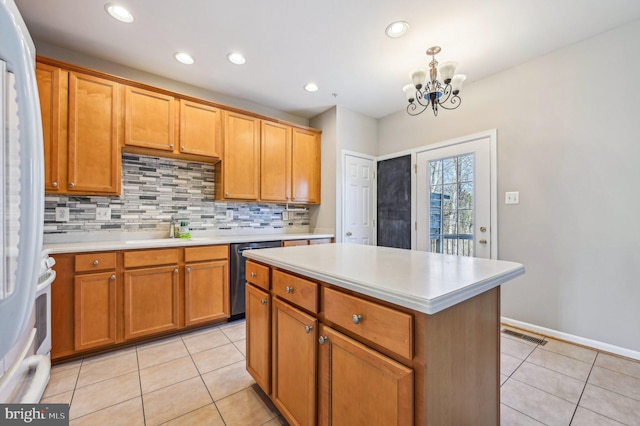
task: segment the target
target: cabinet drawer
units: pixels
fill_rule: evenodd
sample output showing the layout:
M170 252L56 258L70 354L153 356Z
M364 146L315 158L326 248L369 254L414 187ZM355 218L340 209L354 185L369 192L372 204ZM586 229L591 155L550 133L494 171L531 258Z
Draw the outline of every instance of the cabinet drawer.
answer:
M270 289L269 282L269 267L262 265L256 263L251 261L247 261L246 264L246 274L245 272L246 280L249 282L268 291Z
M356 297L325 287L323 291L323 308L325 319L350 331L399 355L409 359L413 358L413 320L412 315L407 313Z
M309 245L324 244L330 244L331 242L331 238L320 238L316 239L310 239L309 241Z
M179 255L179 249L162 249L158 250L130 251L124 252L124 268L131 268L147 266L157 266L161 265L174 264L178 263Z
M228 250L229 250L227 245L220 245L218 246L188 247L184 249L185 262L194 262L210 260L224 259L228 259Z
M282 242L283 247L287 247L303 245L308 245L309 243L310 242L306 239L301 239L303 240L286 240Z
M99 253L76 255L75 258L75 272L84 272L106 270L111 269L115 269L116 265L116 254L112 252L110 253Z
M318 284L277 270L273 270L272 275L272 293L277 296L310 311L314 313L318 313Z

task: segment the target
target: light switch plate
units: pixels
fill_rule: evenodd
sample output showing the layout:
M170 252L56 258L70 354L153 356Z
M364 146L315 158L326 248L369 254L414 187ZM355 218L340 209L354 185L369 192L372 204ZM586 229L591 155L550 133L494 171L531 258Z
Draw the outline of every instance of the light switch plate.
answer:
M282 220L285 221L289 220L289 212L285 211L283 211L282 214Z
M505 195L505 204L519 204L519 192L515 191L516 192L506 192Z
M100 207L96 208L96 220L99 221L107 221L111 220L111 209L107 207L107 208L103 207Z
M226 219L229 220L233 220L234 216L234 214L233 210L227 210L226 213Z
M68 222L69 220L69 208L67 207L56 207L55 210L55 218L56 222Z

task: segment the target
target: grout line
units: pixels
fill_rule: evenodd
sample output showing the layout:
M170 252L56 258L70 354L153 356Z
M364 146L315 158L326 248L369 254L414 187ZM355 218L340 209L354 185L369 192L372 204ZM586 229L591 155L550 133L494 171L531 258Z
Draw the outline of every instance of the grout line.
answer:
M138 377L140 392L140 399L142 410L143 420L143 424L147 424L146 417L146 413L143 394L141 379L140 371L140 367L138 350L138 346L135 346L136 362L138 370Z
M580 402L582 399L583 395L594 367L595 366L595 362L599 353L597 353L593 363L592 364L579 397L577 402L569 424L571 425L577 411L578 407L580 407Z

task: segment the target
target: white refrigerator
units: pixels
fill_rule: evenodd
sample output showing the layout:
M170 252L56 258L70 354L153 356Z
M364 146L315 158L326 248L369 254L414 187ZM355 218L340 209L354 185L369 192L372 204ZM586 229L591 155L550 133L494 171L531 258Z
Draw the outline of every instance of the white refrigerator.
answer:
M0 143L0 202L2 206L0 220L0 249L2 255L0 269L0 403L38 403L48 382L50 371L49 357L39 354L34 350L37 331L35 327L36 318L35 303L41 258L44 197L43 180L43 147L40 111L35 75L35 47L22 18L13 0L0 0Z

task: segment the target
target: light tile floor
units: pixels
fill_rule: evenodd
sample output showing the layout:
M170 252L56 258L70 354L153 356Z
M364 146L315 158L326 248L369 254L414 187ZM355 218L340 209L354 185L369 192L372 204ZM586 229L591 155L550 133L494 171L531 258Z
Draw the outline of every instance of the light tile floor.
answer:
M245 321L237 321L126 349L55 366L42 403L70 403L70 425L209 425L270 426L287 424L257 386L245 369ZM527 425L640 425L640 363L551 339L543 346L505 334L501 334L501 424L510 426Z

